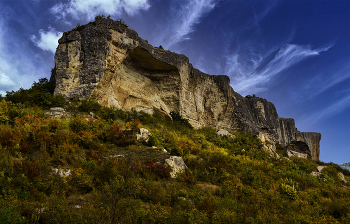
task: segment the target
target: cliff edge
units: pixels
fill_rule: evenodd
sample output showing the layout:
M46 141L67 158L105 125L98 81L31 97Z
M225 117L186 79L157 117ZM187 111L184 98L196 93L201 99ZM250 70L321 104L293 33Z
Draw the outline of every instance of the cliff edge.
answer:
M55 56L55 68L51 78L55 85L54 94L62 94L68 99L89 96L98 101L101 105L129 110L144 111L150 113L159 110L167 114L173 111L179 112L183 117L188 119L192 126L196 128L208 126L225 129L231 131L249 131L258 135L262 140L289 147L307 154L312 160L319 160L319 144L322 134L300 132L296 130L294 119L279 118L274 105L264 99L256 97L250 98L244 98L233 90L228 76L220 75L208 75L194 68L186 56L152 46L145 40L139 37L136 31L128 28L123 22L110 19L99 19L65 33L60 39Z

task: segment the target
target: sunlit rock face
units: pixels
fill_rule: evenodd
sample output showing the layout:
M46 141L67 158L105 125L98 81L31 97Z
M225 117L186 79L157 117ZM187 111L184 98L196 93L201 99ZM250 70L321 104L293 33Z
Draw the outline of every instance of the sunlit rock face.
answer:
M51 79L55 84L55 94L63 94L67 100L89 96L105 106L114 107L129 110L144 111L152 114L156 109L168 115L172 111L178 112L196 128L209 126L230 131L249 131L257 134L262 133L267 140L274 144L278 143L287 147L292 141L303 141L309 147L311 159L318 160L319 156L319 148L320 134L298 134L293 119L279 118L275 106L264 99L255 97L249 99L241 96L232 89L229 77L222 75L208 75L194 68L186 56L154 47L138 36L134 30L128 28L120 22L109 19L102 19L80 27L78 30L63 34L56 51L55 58L55 67Z

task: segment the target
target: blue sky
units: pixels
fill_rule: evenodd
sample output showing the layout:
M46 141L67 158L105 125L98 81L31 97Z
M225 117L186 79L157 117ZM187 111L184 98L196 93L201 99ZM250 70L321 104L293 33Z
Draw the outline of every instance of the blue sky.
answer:
M64 31L70 30L78 24L84 24L94 19L98 14L110 15L114 19L122 19L142 37L155 46L161 45L166 49L188 56L193 66L209 74L223 74L229 76L234 90L244 96L255 94L274 103L280 117L291 117L295 119L298 130L322 133L320 160L327 162L350 162L350 0L344 0L212 0L31 0L0 0L0 94L5 95L6 91L17 90L21 87L29 88L33 82L43 77L49 78L51 69L54 65L54 53L57 46L57 41Z

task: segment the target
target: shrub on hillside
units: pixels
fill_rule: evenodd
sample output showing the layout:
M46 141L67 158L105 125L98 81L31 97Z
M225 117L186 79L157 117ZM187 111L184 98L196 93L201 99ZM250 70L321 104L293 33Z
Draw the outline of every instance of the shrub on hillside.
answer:
M19 103L23 104L28 107L35 105L39 106L43 109L47 109L51 107L64 107L66 103L65 98L61 95L53 96L53 83L49 82L46 78L41 78L43 79L39 79L39 82L34 82L31 88L27 90L21 88L17 91L10 91L12 92L7 91L5 97L6 101L10 101L15 104Z
M102 108L102 107L99 103L94 100L89 98L90 97L86 97L80 101L80 104L77 109L80 112L90 112L99 113Z

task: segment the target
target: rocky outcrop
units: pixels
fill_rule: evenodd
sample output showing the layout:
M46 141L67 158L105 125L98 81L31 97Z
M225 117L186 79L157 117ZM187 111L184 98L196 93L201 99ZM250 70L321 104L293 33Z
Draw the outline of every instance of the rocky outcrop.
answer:
M144 111L152 114L156 110L168 114L172 111L178 112L181 116L187 119L196 128L209 126L230 131L250 131L260 136L265 141L288 146L294 142L303 142L310 152L308 154L311 159L318 160L319 156L319 149L320 133L303 133L296 131L294 119L279 118L275 106L270 102L258 97L244 98L231 88L229 76L220 75L208 75L194 68L186 56L168 51L150 45L133 30L126 27L123 23L109 19L101 19L78 28L74 31L63 34L59 41L55 56L55 68L51 79L55 84L55 94L62 94L68 99L89 96L93 98L103 105L128 110ZM294 146L294 151L298 151Z

